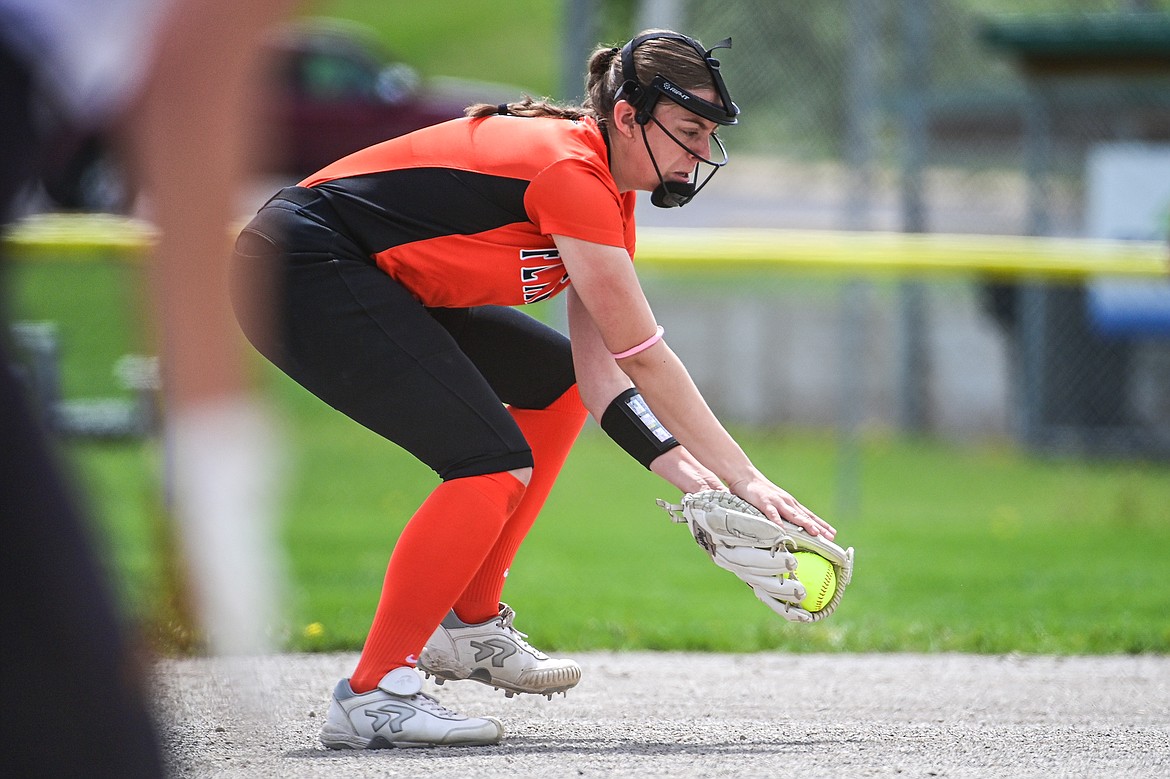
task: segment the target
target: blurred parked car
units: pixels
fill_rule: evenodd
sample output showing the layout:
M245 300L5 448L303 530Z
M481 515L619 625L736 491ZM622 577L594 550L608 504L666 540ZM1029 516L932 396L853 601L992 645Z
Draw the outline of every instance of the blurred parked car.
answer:
M296 180L355 150L414 130L463 115L464 107L476 102L497 103L519 99L525 90L504 84L446 79L424 82L412 67L393 58L382 48L372 30L358 24L326 19L306 19L282 27L270 38L272 74L269 94L260 106L270 141L256 162L260 173ZM54 161L43 182L46 194L55 206L65 209L126 212L134 201L134 193L115 150L101 135L65 135L50 155Z

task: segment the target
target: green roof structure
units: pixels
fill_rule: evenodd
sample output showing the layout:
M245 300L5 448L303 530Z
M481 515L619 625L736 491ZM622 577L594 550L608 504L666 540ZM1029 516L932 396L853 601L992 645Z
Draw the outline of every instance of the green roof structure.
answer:
M1163 70L1170 69L1170 13L1146 12L1123 13L1055 14L1004 17L987 21L979 32L983 43L1017 57L1023 66L1030 70Z

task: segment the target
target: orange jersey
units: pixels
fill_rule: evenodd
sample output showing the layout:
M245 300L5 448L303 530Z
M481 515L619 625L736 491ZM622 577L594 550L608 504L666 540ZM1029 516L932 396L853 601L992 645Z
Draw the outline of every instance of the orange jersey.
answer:
M369 147L333 163L300 183L325 195L336 216L336 225L376 261L378 267L409 289L424 305L435 307L465 307L488 304L515 305L542 301L564 290L570 281L551 236L558 235L624 248L634 256L634 192L620 193L608 168L608 155L602 133L594 121L493 116L450 121Z

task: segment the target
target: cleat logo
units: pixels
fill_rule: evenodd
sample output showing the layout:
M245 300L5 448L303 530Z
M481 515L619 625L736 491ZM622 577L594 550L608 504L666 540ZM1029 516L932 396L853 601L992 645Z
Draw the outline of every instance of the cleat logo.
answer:
M414 715L415 711L408 707L387 703L375 709L368 709L364 712L373 722L373 731L376 732L387 726L392 733L400 733L403 729L403 723Z
M517 648L512 644L499 639L490 639L482 642L471 640L471 646L476 649L475 662L481 662L490 657L492 666L499 668L503 667L505 660L517 652Z

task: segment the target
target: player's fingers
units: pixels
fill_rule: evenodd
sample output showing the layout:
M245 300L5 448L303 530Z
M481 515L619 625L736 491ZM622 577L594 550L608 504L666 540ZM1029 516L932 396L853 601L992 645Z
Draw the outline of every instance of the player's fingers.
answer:
M789 520L807 529L805 522L810 523L820 531L816 534L831 540L835 537L836 532L836 528L828 522L818 516L805 506L794 499L795 513L802 521Z
M798 506L783 502L778 505L769 503L764 510L765 515L775 523L780 525L782 520L797 525L812 535L820 535L821 529L812 521L807 513L800 510Z
M791 494L771 484L757 503L745 494L736 493L745 498L763 513L765 517L779 525L782 520L798 526L810 534L816 536L824 536L831 540L836 532L834 528L798 502Z
M779 512L783 519L803 529L811 535L817 536L823 534L825 525L821 520L793 499L789 499L781 503L783 510Z
M837 532L835 527L810 511L809 516L811 520L819 529L822 536L829 540L833 539Z
M812 535L820 536L830 540L834 539L837 531L834 526L800 504L796 504L792 517L789 521L804 529Z
M819 535L830 541L834 539L837 531L833 526L823 520L818 519L817 517L816 522L820 530Z

